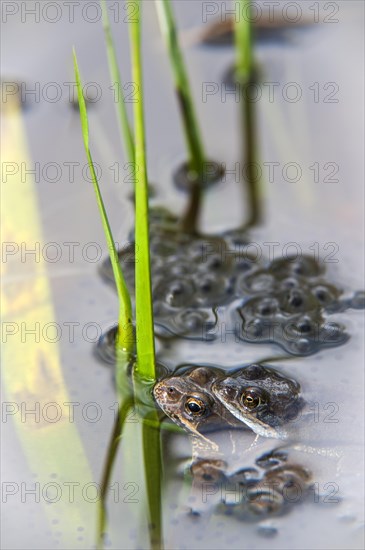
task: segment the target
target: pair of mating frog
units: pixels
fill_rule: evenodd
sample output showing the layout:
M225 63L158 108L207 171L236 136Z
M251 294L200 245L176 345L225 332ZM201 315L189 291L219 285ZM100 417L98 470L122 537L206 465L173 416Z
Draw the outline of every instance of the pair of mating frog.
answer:
M156 402L166 415L176 423L194 435L208 441L203 432L213 431L223 426L252 429L257 435L285 439L287 432L284 425L297 417L305 402L300 395L300 387L298 383L284 376L271 367L256 364L252 364L228 373L216 367L199 366L195 367L182 366L171 376L161 379L154 387L153 392Z
M193 367L182 366L171 376L162 379L154 386L153 393L158 404L165 414L179 425L193 434L193 462L190 469L193 480L193 488L199 495L205 485L223 486L227 492L235 493L235 501L231 503L222 500L216 503L215 513L233 516L241 521L257 521L289 512L294 503L288 494L292 487L305 497L311 486L311 473L298 464L286 464L287 457L285 453L275 450L256 460L256 464L266 470L262 477L256 469L246 468L230 475L226 472L227 464L216 455L212 460L209 451L213 449L218 452L218 447L204 435L204 432L216 430L222 427L239 428L249 428L258 435L277 438L285 438L289 433L284 425L297 418L304 405L304 401L300 395L300 387L298 383L284 376L271 367L256 364L252 364L228 373L219 368L202 366ZM209 458L199 458L201 451L207 451ZM195 509L190 511L195 515L201 515Z

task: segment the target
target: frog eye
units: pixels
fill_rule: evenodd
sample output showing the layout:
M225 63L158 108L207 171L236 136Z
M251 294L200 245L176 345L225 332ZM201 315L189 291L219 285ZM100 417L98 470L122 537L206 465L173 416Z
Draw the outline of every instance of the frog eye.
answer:
M244 406L245 407L251 410L252 410L265 403L265 400L262 394L258 390L252 389L248 389L243 392L241 397L241 401Z
M190 415L195 416L202 416L206 411L206 405L203 400L200 399L195 397L191 397L186 400L185 407L186 412Z

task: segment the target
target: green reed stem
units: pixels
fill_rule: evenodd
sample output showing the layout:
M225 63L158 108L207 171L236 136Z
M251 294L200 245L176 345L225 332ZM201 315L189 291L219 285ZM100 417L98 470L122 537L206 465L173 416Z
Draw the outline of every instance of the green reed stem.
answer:
M190 169L195 172L199 176L203 174L206 160L206 156L199 130L197 119L195 112L188 78L182 53L179 45L173 13L170 0L155 0L161 31L166 43L169 55L175 82L176 91L181 109L185 138L189 156L189 161Z
M134 106L134 118L136 149L136 172L135 203L136 207L135 240L137 248L136 255L136 319L137 341L137 364L134 381L137 394L143 379L156 380L154 337L149 244L147 172L145 150L145 137L143 103L143 91L141 53L141 1L137 0L138 16L135 21L130 22L130 35L132 59L132 72L137 91L137 100ZM162 462L160 443L160 422L156 410L141 404L141 408L143 419L142 431L143 445L143 453L148 506L150 544L152 549L162 549L162 505L161 484ZM144 420L149 419L157 423L157 427L153 427Z
M89 146L89 132L87 111L85 101L83 94L81 79L75 49L73 53L74 66L77 88L83 140L89 167L91 174L97 202L107 243L111 260L119 301L118 335L116 345L118 348L130 354L133 350L133 336L132 313L131 299L123 275L118 259L118 255L116 249L100 190Z
M240 16L238 22L236 20L235 31L235 42L236 56L235 75L237 80L241 83L245 82L251 75L253 66L252 42L251 21L251 0L239 0L239 12Z
M247 180L245 186L248 198L249 212L248 218L244 224L244 228L250 227L258 223L262 217L259 185L257 173L257 150L255 105L249 96L250 87L255 84L255 77L252 40L252 35L251 0L239 0L240 14L239 20L235 26L235 47L236 51L235 78L239 85L241 90L241 112L244 141L244 152L243 163L246 167L246 172Z
M247 193L249 209L248 217L244 225L246 228L251 227L259 223L262 219L261 196L260 186L258 172L257 147L257 140L256 131L257 127L256 120L255 105L249 96L249 86L256 83L254 75L244 84L240 85L243 93L243 98L241 98L242 124L244 139L244 147L243 152L244 154L243 163L246 167L246 183L245 188Z
M135 147L133 133L129 123L127 111L124 99L123 86L117 59L116 51L111 28L106 0L100 0L101 4L103 21L103 26L105 37L108 61L110 77L113 86L116 86L117 101L115 101L115 106L121 137L129 162L134 165L135 159Z
M142 70L141 57L141 4L140 0L136 2L139 10L135 20L130 22L130 36L132 60L132 68L133 80L136 86L136 101L134 105L134 119L136 151L135 155L136 169L135 174L136 178L135 193L135 231L136 253L135 275L136 309L137 359L136 374L145 379L156 380L155 361L154 328L152 298L149 241L149 219L148 200L147 171L145 149L145 141Z

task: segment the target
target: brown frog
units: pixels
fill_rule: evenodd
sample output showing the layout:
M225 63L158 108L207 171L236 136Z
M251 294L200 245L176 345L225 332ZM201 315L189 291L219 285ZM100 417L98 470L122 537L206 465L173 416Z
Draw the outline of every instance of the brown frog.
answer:
M211 387L213 395L240 421L244 423L258 435L282 439L288 437L288 432L284 425L297 418L304 405L304 401L300 395L300 387L297 382L284 376L272 368L257 364L253 364L245 368L242 368L228 376L215 380Z
M153 395L158 405L168 417L194 435L199 437L210 443L211 441L202 435L203 432L213 431L223 426L244 427L241 421L229 412L214 395L211 389L213 384L225 375L224 371L218 368L201 366L202 367L185 368L181 367L174 375L163 379L154 386Z

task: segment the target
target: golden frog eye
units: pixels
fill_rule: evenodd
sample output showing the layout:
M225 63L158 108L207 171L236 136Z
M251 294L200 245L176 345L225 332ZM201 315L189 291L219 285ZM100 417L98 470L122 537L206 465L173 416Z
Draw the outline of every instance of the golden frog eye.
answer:
M242 393L241 400L243 405L247 408L252 410L256 408L265 402L262 395L257 390L251 389L247 389Z
M185 407L186 412L190 415L195 416L202 416L206 411L206 405L203 400L200 399L195 397L191 397L186 400Z

